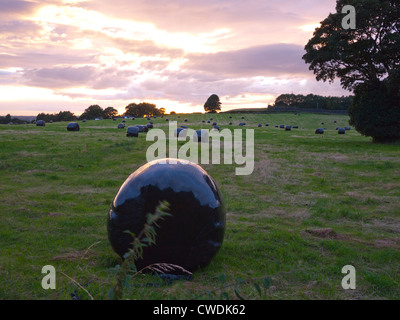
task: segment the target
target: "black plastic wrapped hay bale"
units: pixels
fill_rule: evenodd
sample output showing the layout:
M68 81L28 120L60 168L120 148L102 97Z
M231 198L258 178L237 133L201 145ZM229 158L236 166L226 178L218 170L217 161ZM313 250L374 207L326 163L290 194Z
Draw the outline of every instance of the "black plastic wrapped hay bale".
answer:
M293 129L298 129L300 127L296 126L293 126Z
M239 126L245 126L247 124L245 123L240 123Z
M184 125L183 125L179 128L188 129L188 127Z
M139 135L139 129L140 128L131 126L127 128L127 137L138 137Z
M345 128L338 128L338 134L345 134L346 132Z
M202 123L205 123L205 120L202 120Z
M215 125L213 126L213 130L220 131L220 130L219 126Z
M156 236L155 245L148 246L143 248L143 258L136 261L136 267L140 270L152 264L163 263L178 265L191 272L207 266L217 253L222 245L224 236L226 216L223 199L218 187L206 171L196 164L176 159L163 159L150 162L136 170L123 184L115 197L108 215L107 227L109 240L114 251L121 257L131 248L132 236L127 231L137 235L142 231L147 218L147 214L154 213L160 202L165 201L169 203L169 211L171 215L157 222L159 227L155 227ZM178 269L176 273L180 273Z
M206 130L196 130L193 136L193 141L196 142L208 142L208 131Z
M148 128L146 124L146 126L144 125L136 125L136 126L139 130L139 132L148 132Z
M229 125L232 125L232 122L230 122Z
M270 125L268 123L264 125L267 127Z
M232 116L229 116L230 119L232 119Z
M121 129L125 128L125 124L124 123L120 123L119 125L118 123L118 129Z
M84 119L83 118L82 122L86 122L88 120Z
M285 128L285 125L281 124L283 125L280 125L280 128L283 129Z
M184 122L187 122L188 120L189 119L184 119Z
M153 124L152 123L148 123L147 126L148 130L149 129L153 128Z
M210 120L208 120L207 123L210 123Z
M174 135L175 137L179 137L179 136L181 133L182 132L186 129L184 128L177 128L176 130L175 128ZM185 132L187 132L186 130Z
M285 131L291 131L291 128L293 128L289 125L288 124L285 128Z
M36 122L36 126L45 126L45 121L43 120L37 120Z
M322 128L318 128L315 130L315 134L324 134L324 129Z
M75 122L72 122L68 124L67 127L67 131L79 131L80 129L79 124Z
M347 126L343 129L345 129L347 131L351 130L351 128Z

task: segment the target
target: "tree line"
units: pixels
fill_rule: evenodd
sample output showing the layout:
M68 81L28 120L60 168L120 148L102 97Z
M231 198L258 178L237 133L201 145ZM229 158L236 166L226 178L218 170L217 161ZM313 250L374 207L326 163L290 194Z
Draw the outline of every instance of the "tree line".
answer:
M107 107L104 109L98 105L92 105L85 109L83 113L79 116L77 116L73 113L69 111L60 111L60 112L51 114L47 113L39 113L36 118L36 120L43 120L46 122L73 121L87 119L85 120L104 119L109 119L126 116L132 117L136 117L159 116L165 114L166 111L165 108L157 108L155 104L145 102L137 103L132 103L125 107L125 112L122 114L120 116L118 110L112 107ZM3 123L9 123L9 121Z
M331 97L332 96L326 97L312 94L306 95L286 94L282 94L276 98L274 107L292 107L310 109L336 110L348 110L353 100L353 96Z

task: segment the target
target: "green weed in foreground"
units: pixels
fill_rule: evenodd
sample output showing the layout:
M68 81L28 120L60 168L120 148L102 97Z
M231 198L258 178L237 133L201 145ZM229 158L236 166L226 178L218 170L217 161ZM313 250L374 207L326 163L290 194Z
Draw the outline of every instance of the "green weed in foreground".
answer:
M177 281L169 285L146 286L159 280L148 274L136 276L124 290L124 299L198 299L219 298L240 299L236 292L244 299L400 299L400 274L400 217L400 169L399 144L374 144L353 130L340 137L334 128L348 125L348 116L305 114L298 115L288 114L244 115L247 128L254 128L256 161L253 174L249 176L235 176L235 165L203 165L216 182L224 196L227 213L227 225L223 246L209 266L194 273L192 281ZM115 285L114 267L123 263L109 246L106 228L106 217L112 200L124 180L146 161L146 151L149 144L143 135L136 139L128 138L112 119L82 123L80 132L66 132L66 123L46 124L45 128L32 125L0 125L0 299L71 299L70 294L76 290L80 299L91 299L84 289L95 299L107 299L108 289ZM57 290L45 290L41 288L42 266L52 264L57 270ZM343 290L341 268L350 263L357 271L357 290ZM241 115L217 114L212 116L221 128L238 128ZM188 123L182 123L195 129L210 128L200 120L208 120L210 115L187 115ZM274 127L281 124L299 125L299 129L287 132ZM315 135L314 131L323 121L327 130L324 135ZM168 129L164 118L153 120L155 127ZM332 229L330 234L306 231ZM148 120L136 119L133 124L144 124ZM269 123L268 127L257 128L258 123ZM263 279L269 279L268 287L264 286ZM261 287L261 296L254 283Z

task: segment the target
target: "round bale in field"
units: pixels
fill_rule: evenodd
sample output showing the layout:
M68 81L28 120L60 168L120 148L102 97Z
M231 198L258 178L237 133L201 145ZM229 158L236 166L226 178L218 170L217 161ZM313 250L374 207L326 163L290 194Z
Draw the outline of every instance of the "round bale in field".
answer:
M338 128L338 134L345 134L346 132L347 131L343 128Z
M215 130L219 131L220 130L219 126L215 125L213 126L213 130Z
M139 132L148 132L148 130L147 126L143 125L136 125L136 126L139 130Z
M322 128L318 128L315 130L315 134L324 134L324 129Z
M179 137L179 136L184 134L184 133L188 131L184 129L186 128L177 128L176 130L175 128L174 135L175 137Z
M258 127L262 127L262 124L258 124Z
M351 128L347 126L343 129L345 129L347 131L351 130Z
M127 128L127 137L138 137L139 135L139 128L135 126L136 127L132 126L131 126Z
M292 126L288 125L285 127L285 131L291 131L291 127Z
M270 125L268 123L264 125L268 127Z
M157 209L166 214L153 225L155 236L155 245L143 246L142 257L135 262L138 271L152 264L163 263L179 266L188 271L193 272L208 265L222 246L226 222L226 213L222 196L215 182L207 172L196 164L178 159L160 159L149 162L132 173L122 185L114 199L108 212L107 225L108 236L112 249L122 258L132 247L132 234L139 235L149 220L149 214L157 216ZM178 268L172 272L179 275L185 272Z
M245 123L240 123L239 126L245 126L247 124Z
M149 129L153 128L153 124L152 123L148 123L147 126L148 130Z
M121 129L125 128L125 124L124 123L120 123L119 125L118 123L118 128Z
M285 125L281 124L283 125L280 125L280 127L281 129L285 128Z
M68 124L67 127L67 131L79 131L80 129L79 124L75 122L72 122Z
M36 122L36 126L45 126L45 121L43 120L37 120Z
M196 130L193 136L193 141L196 142L208 142L208 131L206 130Z
M230 122L229 125L232 125L232 122Z

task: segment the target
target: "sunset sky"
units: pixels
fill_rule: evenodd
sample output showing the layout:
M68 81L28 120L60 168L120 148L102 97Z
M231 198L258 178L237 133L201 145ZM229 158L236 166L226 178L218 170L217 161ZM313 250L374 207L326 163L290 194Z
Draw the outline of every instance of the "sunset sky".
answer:
M204 103L211 94L218 94L222 103L222 110L247 107L265 107L283 93L332 95L338 96L351 94L340 88L337 82L331 85L316 81L313 74L301 58L304 53L304 47L314 30L327 15L335 10L336 0L204 0L200 1L178 0L112 0L52 0L36 1L0 0L0 115L36 115L40 112L50 113L67 110L79 115L90 105L97 104L104 108L112 106L122 113L130 102L150 101L170 112L202 112Z

